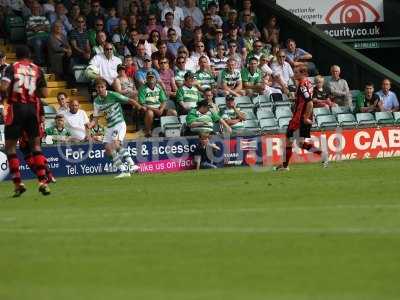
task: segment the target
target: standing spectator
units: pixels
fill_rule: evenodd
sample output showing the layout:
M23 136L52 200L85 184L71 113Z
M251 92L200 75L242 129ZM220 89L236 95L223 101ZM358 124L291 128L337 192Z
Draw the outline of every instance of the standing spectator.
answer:
M378 95L374 93L374 87L373 83L367 83L365 86L364 93L361 92L357 95L356 100L356 106L355 111L364 113L367 112L379 112L384 110L383 104Z
M391 89L391 83L389 79L384 79L382 82L381 90L377 93L383 103L383 107L384 111L393 111L391 112L399 111L399 103L398 99L396 95L393 91L389 90Z
M106 28L105 26L106 32L110 35L111 35L115 32L119 25L120 19L116 16L117 12L115 7L111 7L109 10L108 19L107 17L106 24Z
M88 32L88 37L91 48L97 46L97 33L100 32L104 31L104 21L101 19L99 19L95 21L95 27L90 29Z
M72 49L72 58L73 64L87 64L91 56L91 50L87 32L86 29L86 22L83 16L79 16L77 20L77 25L76 29L72 30L70 34L70 41Z
M48 46L49 66L50 70L54 73L61 78L65 78L65 75L70 72L68 71L70 58L72 54L72 50L66 37L63 33L62 29L63 25L61 21L56 21L53 25L53 29L48 41Z
M238 133L240 131L244 129L244 122L246 119L246 117L244 113L240 111L240 108L236 107L234 97L233 95L227 95L226 98L226 107L223 111L221 115L222 119L232 128L232 132L234 133Z
M253 57L249 60L248 66L247 68L243 68L241 72L242 81L243 83L243 87L245 90L246 95L250 96L254 96L259 93L261 93L263 89L262 82L262 73L260 69L258 67L258 62L257 58Z
M105 18L104 14L101 11L100 1L96 0L92 0L91 3L91 9L88 15L87 16L87 25L89 29L93 29L94 28L96 23L98 20L102 20L103 24L105 23Z
M152 67L152 63L150 57L146 55L144 58L144 64L143 68L139 69L136 73L135 78L138 85L138 87L140 87L144 84L145 84L147 76L147 75L150 71L155 78L156 78L157 82L161 84L159 73L153 68Z
M207 59L205 56L201 56L198 62L199 66L199 70L195 73L195 77L197 84L196 84L199 91L204 93L206 89L211 89L215 94L216 90L216 83L214 75L211 69Z
M125 47L129 41L129 38L130 34L128 30L128 24L126 20L127 19L120 19L118 28L112 37L112 42L116 48L118 55L123 56L124 56L124 53Z
M63 114L69 111L69 99L66 93L64 92L59 92L57 95L57 99L59 106L57 112L57 114Z
M87 115L85 111L80 109L80 106L78 100L72 100L69 105L70 110L62 115L64 115L66 128L67 128L71 135L71 141L78 142L82 142L86 140L90 140L89 120Z
M179 105L178 111L183 115L188 113L192 108L196 107L197 102L201 101L201 95L198 89L194 84L194 74L191 72L187 72L184 76L184 84L178 88L176 95L176 100Z
M52 26L56 22L60 22L62 34L65 36L68 36L68 34L72 29L73 28L71 24L68 19L67 14L66 16L67 11L62 3L57 3L57 4L55 8L55 13L51 14L50 13L49 19Z
M176 29L170 28L168 31L167 36L168 34L167 48L169 53L171 53L175 58L177 55L178 50L183 44L179 41L177 39L177 34L175 30Z
M100 72L99 76L105 79L110 86L111 86L113 82L118 75L117 70L118 65L122 63L121 59L118 57L113 55L113 48L111 43L106 43L104 47L104 53L101 53L94 56L88 64L93 65L98 68Z
M201 26L203 23L203 14L201 10L196 5L196 0L186 0L186 7L185 5L182 9L184 16L184 17L191 16L193 20L194 26Z
M292 68L289 63L284 59L286 59L286 55L284 51L282 50L281 49L277 57L277 62L275 62L271 64L271 68L273 72L272 74L274 81L274 87L280 88L285 94L289 94L289 90L288 88L290 81L291 81L295 82L293 80L294 73Z
M265 43L268 43L274 45L280 44L279 43L280 38L279 37L280 29L278 25L277 17L273 15L268 19L267 20L263 28L262 29L262 38Z
M330 93L329 91L324 84L324 77L323 77L319 75L315 77L315 85L313 91L313 105L315 108L322 107L328 108L328 109L332 107L337 106L330 98Z
M223 24L223 22L221 18L217 13L217 4L214 2L210 2L207 8L207 11L210 15L216 27L221 28Z
M181 27L181 23L182 23L184 19L184 15L183 10L179 7L177 5L177 0L168 0L168 7L164 8L161 14L161 21L166 21L166 14L170 12L172 13L173 19L173 25L177 27Z
M197 144L193 153L193 159L196 166L196 170L205 169L216 169L217 167L214 163L210 158L210 154L220 150L220 149L216 144L210 143L209 138L209 133L200 133L199 136L199 143Z
M227 55L225 53L225 48L224 44L221 43L217 45L217 49L216 56L211 58L211 65L213 69L215 78L216 76L217 78L221 71L225 69L228 59Z
M122 64L117 66L117 71L118 75L115 79L112 85L113 89L117 92L131 99L135 99L137 95L137 92L133 78L129 77L126 73L126 66Z
M159 59L160 70L159 72L160 78L164 86L166 94L169 99L174 98L175 98L177 90L177 87L175 81L174 73L172 69L171 69L169 65L169 61L167 57L165 57Z
M293 68L304 65L307 61L308 62L312 59L312 55L304 50L300 48L297 48L296 43L293 39L288 39L286 43L287 48L285 50L286 55L286 59L292 67Z
M236 61L234 58L230 57L227 62L227 64L226 69L222 70L220 75L221 79L220 88L222 93L225 95L231 94L235 96L241 96L245 95L245 91L243 89L241 74L240 70L237 69L236 65Z
M176 61L176 65L174 70L175 76L175 81L178 88L182 86L184 83L184 78L185 74L190 70L186 67L186 57L182 56L178 56L178 57Z
M70 141L69 140L71 136L71 135L70 131L66 128L65 129L65 124L64 115L62 114L57 114L55 118L55 122L54 126L51 127L46 129L46 136L50 136L52 141L57 143Z
M341 78L340 79L341 70L339 66L335 65L334 65L332 66L331 67L331 78L332 79L327 82L327 86L332 96L332 100L337 104L340 106L348 106L350 107L352 103L352 99L348 84L346 80Z
M165 16L165 24L163 28L161 36L162 36L162 39L166 40L168 37L168 30L170 29L174 29L177 35L177 39L179 39L180 40L182 35L181 28L181 27L174 24L174 16L172 12L168 12Z
M33 48L35 56L35 64L43 66L45 62L44 51L44 47L47 43L48 38L50 30L50 24L46 17L41 14L42 6L36 1L34 1L31 8L32 14L27 21L26 25L26 29L27 41L28 45Z
M194 37L194 33L195 27L193 23L193 19L191 16L187 16L184 20L183 25L181 32L182 36L181 35L181 40L183 44L188 44Z

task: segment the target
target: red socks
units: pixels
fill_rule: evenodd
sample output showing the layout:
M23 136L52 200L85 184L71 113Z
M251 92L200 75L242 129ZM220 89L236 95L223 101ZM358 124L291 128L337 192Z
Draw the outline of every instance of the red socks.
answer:
M20 163L18 158L16 154L10 154L6 157L8 158L9 167L12 180L15 185L19 185L21 182L21 176L19 168L20 167Z
M44 183L46 182L46 159L42 152L33 152L34 167L38 178L39 182Z
M290 159L292 155L292 146L288 147L286 147L285 160L283 163L283 166L286 168L289 164Z

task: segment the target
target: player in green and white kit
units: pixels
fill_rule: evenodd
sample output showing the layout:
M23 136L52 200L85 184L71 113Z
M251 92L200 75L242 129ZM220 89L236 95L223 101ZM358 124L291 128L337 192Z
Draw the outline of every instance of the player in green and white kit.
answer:
M137 171L139 167L135 165L128 151L122 146L126 132L126 125L123 114L121 104L130 104L133 106L138 107L138 103L134 99L130 99L127 97L116 92L109 91L106 89L107 83L103 78L98 78L96 81L96 90L98 95L94 100L94 112L93 114L94 118L104 115L107 122L107 128L106 128L103 141L105 144L106 155L112 160L113 166L119 169L120 173L116 178L130 177L130 174ZM124 163L128 164L128 168L124 167ZM94 126L94 122L92 122L90 126Z

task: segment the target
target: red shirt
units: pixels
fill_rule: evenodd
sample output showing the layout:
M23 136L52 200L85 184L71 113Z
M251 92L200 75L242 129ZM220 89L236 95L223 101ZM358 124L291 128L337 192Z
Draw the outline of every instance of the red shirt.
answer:
M289 124L289 129L292 130L297 130L303 122L303 120L306 110L306 106L308 102L313 100L312 99L313 87L310 81L306 78L299 82L296 93L295 110L293 117Z

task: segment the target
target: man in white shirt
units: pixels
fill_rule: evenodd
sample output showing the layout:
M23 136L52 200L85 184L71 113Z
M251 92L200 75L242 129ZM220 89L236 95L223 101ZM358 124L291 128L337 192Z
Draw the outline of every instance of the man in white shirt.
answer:
M399 103L398 99L396 95L393 91L389 90L391 89L391 83L389 79L385 78L382 82L382 89L379 91L377 93L383 103L384 110L387 111L393 111L391 112L399 111Z
M106 43L104 47L104 53L100 53L94 56L88 64L98 67L100 73L99 76L105 79L110 86L111 86L113 82L118 75L117 70L118 65L122 64L122 60L120 58L113 55L113 49L112 44Z
M195 26L197 27L202 25L204 17L202 11L196 5L196 1L194 0L186 0L186 6L182 7L184 8L182 9L185 17L190 16L192 17L194 25Z
M176 6L177 4L177 0L168 0L168 7L164 9L163 10L161 14L161 21L165 22L165 16L167 12L172 12L174 15L174 21L173 25L177 27L181 27L181 24L184 20L184 15L183 11L180 7Z
M280 88L286 95L288 92L288 86L291 79L293 79L294 73L292 68L289 63L285 61L286 57L286 54L284 50L282 50L278 53L277 58L277 62L276 62L271 65L272 75L272 76L274 80L274 87Z
M84 110L79 109L79 100L72 100L69 105L70 109L69 112L64 113L65 124L66 128L70 131L71 135L71 140L77 142L82 142L90 139L90 135L89 126L90 123L87 115Z

